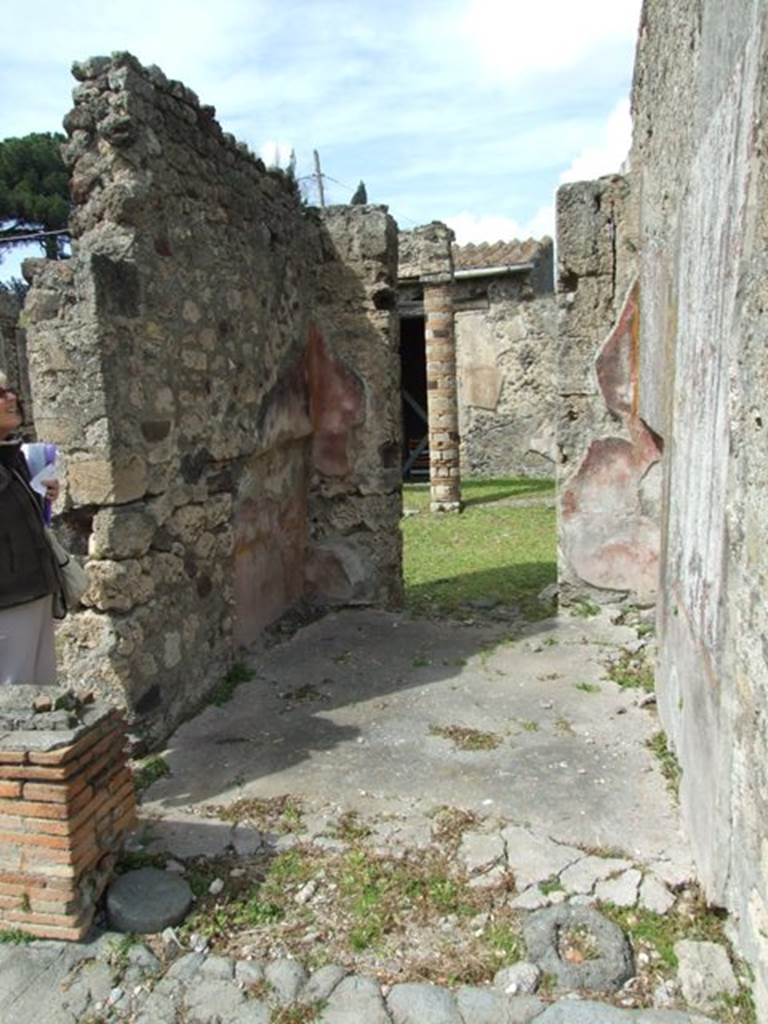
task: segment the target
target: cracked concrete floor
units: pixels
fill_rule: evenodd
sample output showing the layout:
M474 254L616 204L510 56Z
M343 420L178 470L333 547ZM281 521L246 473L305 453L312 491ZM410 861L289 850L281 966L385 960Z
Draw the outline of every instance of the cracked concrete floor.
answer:
M213 822L198 817L205 808L242 799L290 794L301 799L308 811L332 806L373 817L394 815L418 828L440 804L459 807L517 825L561 843L600 850L620 850L641 864L666 863L685 874L690 863L675 805L645 741L660 728L653 709L641 706L642 691L622 688L607 679L605 667L609 653L638 640L634 628L611 624L611 608L589 619L565 614L526 627L516 639L510 639L510 624L488 621L471 624L413 619L407 615L370 610L344 610L305 627L286 642L253 658L254 680L240 685L229 704L210 707L176 731L164 752L172 773L152 786L143 802L142 817L153 822L161 846L174 836L182 845L180 856L217 847ZM463 750L438 732L455 726L493 735L494 749Z

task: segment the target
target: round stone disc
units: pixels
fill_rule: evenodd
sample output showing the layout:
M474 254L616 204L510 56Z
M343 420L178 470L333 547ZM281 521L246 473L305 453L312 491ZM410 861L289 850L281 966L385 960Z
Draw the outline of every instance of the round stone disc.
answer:
M159 932L182 921L188 912L192 902L192 892L187 882L175 875L153 867L130 871L119 877L110 885L107 895L107 909L111 926L117 931L142 934Z

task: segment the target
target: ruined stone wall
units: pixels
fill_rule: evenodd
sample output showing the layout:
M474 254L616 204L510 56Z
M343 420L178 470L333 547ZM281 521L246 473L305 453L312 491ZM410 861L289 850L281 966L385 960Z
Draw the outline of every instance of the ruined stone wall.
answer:
M312 544L307 570L310 593L322 600L348 604L398 604L402 598L401 463L399 324L397 313L397 226L384 207L338 206L323 211L323 242L314 313L317 329L313 337L313 478L310 499L310 535Z
M612 600L625 598L645 604L654 600L658 576L661 442L638 414L639 389L637 336L636 241L636 199L628 178L617 176L562 186L557 195L559 335L558 348L558 570L561 600L565 602L581 599Z
M74 254L65 264L37 262L26 311L38 435L63 447L66 470L62 520L73 546L89 554L86 610L68 617L60 631L62 669L68 680L109 691L161 735L216 684L240 645L247 644L305 593L310 546L328 535L354 504L353 522L339 526L335 554L347 544L357 552L369 533L396 533L397 516L391 496L377 512L370 511L385 487L377 470L382 448L362 443L372 415L400 398L387 377L377 407L369 396L380 382L363 378L387 361L366 349L394 344L364 303L352 311L350 276L364 298L383 263L353 248L385 250L384 267L395 264L394 229L383 211L358 207L341 246L315 215L303 209L290 179L266 169L221 129L190 90L125 55L76 64L75 106L64 122L70 136L64 152L72 174ZM395 595L399 579L399 548L390 544L381 558L358 561L368 579L354 595L309 573L315 599ZM322 303L317 297L319 276L325 282ZM376 429L383 438L392 416Z
M532 286L529 271L503 277L457 281L455 288L457 357L462 473L480 476L553 476L555 471L556 377L555 373L556 307L553 294L538 294Z
M664 440L664 514L658 623L661 654L657 678L661 716L682 765L681 803L707 896L731 909L739 944L757 970L758 1020L768 1019L768 616L765 597L768 574L768 413L766 406L768 314L768 172L766 128L768 124L768 9L753 0L647 0L644 8L633 99L635 121L632 166L640 200L640 414Z

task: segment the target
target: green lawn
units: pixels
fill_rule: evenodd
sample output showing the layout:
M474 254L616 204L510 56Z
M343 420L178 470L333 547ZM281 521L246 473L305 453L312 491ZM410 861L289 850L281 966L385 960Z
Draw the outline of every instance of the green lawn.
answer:
M537 617L544 613L536 601L536 595L546 586L556 580L555 510L544 507L543 499L554 495L554 483L549 480L514 478L463 481L462 493L465 508L461 514L429 513L429 484L405 484L403 491L404 509L419 511L403 520L405 588L407 606L416 613L449 614L472 612L471 601L495 600L504 605L519 605L529 617ZM542 498L542 504L526 507L505 504L504 498Z

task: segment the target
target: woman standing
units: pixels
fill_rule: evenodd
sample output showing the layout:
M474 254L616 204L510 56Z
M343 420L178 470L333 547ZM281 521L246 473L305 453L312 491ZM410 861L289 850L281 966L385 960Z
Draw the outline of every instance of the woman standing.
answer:
M44 532L42 503L29 486L29 472L16 433L23 420L17 393L8 386L5 374L0 370L0 685L16 683L52 686L56 680L53 628L53 596L60 588L56 566ZM47 485L48 497L54 500L58 494L58 482Z

